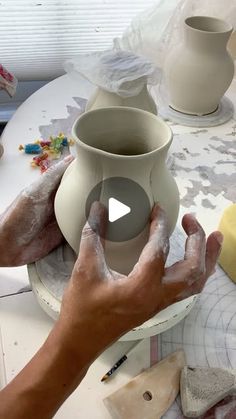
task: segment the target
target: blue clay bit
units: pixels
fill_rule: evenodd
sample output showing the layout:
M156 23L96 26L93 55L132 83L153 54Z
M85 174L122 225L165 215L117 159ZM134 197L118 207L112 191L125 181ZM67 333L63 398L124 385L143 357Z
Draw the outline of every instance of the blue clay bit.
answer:
M65 137L62 142L63 147L64 146L68 146L68 139Z
M27 144L24 146L24 150L26 154L40 154L42 151L42 147L38 144Z

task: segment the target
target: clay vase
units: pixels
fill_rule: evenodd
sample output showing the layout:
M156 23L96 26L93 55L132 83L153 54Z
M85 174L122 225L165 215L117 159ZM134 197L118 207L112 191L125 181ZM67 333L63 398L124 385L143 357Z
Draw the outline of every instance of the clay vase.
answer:
M170 54L166 61L165 68L165 72L167 88L169 92L169 104L174 109L187 114L202 115L213 113L218 107L222 97L230 85L234 74L234 63L227 49L227 44L233 29L231 25L224 21L216 18L203 16L194 16L186 19L184 26L184 41L176 48Z
M157 108L155 103L147 88L147 85L146 84L138 95L124 98L115 93L109 92L101 88L97 88L88 101L86 107L86 111L91 110L107 107L114 106L121 106L132 107L142 109L150 112L157 115Z
M166 156L172 140L172 132L168 125L158 117L148 112L138 109L123 107L111 107L90 111L83 114L75 123L72 130L72 135L76 142L78 156L69 167L63 177L55 198L55 212L58 223L63 234L70 245L78 254L82 229L86 221L86 202L90 193L97 184L105 179L111 179L121 177L136 182L145 191L150 203L146 217L147 221L142 231L136 236L126 241L106 240L105 249L105 254L108 265L113 269L124 274L128 274L138 259L141 251L147 240L148 235L150 210L157 200L166 211L168 219L170 234L173 230L177 220L179 205L179 193L175 182L165 164ZM106 200L106 188L102 187L98 198L103 204ZM117 191L109 189L110 196L116 196ZM145 204L139 202L139 207ZM132 196L130 196L131 204L132 209Z

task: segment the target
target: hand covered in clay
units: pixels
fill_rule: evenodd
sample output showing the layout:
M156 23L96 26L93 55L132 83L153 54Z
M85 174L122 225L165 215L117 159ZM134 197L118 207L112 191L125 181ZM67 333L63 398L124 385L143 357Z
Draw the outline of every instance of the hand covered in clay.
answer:
M55 218L54 209L54 197L62 176L65 171L73 159L73 156L67 156L63 160L52 166L36 181L31 185L23 190L13 202L0 217L0 266L18 266L30 263L45 256L62 242L63 238Z
M141 324L169 305L193 294L200 293L207 279L213 272L221 248L222 236L220 232L214 232L206 240L204 231L195 218L190 214L183 217L182 224L187 236L184 259L169 267L164 267L169 249L169 242L166 215L162 209L157 205L153 209L151 216L149 239L132 271L128 276L122 275L109 269L105 261L103 243L101 237L105 237L104 232L107 217L106 210L98 202L92 205L90 216L90 224L85 225L82 236L79 255L74 268L71 279L63 299L61 313L57 326L64 342L68 342L75 352L79 341L87 355L95 356L109 344L131 329ZM91 345L85 343L91 341L91 335L93 340Z

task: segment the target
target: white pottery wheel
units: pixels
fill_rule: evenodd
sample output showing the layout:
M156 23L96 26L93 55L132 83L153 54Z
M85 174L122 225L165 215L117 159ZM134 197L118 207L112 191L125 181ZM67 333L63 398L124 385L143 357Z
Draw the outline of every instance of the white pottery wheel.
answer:
M32 264L28 265L28 272L31 285L39 304L47 314L55 320L58 318L60 310L62 296L71 274L75 259L75 254L68 244L64 244L39 261ZM197 300L197 296L195 295L172 305L168 307L146 322L142 325L125 334L120 340L126 340L124 341L146 338L162 333L175 325L187 316ZM181 258L184 247L184 236L177 228L171 238L171 251L168 260L170 265Z

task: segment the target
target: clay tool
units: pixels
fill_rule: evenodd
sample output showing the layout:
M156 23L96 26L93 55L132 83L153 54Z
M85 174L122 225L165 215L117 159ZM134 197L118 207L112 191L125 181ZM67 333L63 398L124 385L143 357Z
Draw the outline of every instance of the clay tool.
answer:
M185 363L185 357L184 352L181 350L172 354L134 378L124 386L106 398L104 399L104 403L113 419L160 419L173 403L179 392L180 384L180 375Z
M182 409L185 416L193 418L198 417L204 414L212 407L227 396L230 396L236 393L236 370L229 370L218 368L192 368L185 366L182 371L181 374L180 386Z
M136 344L132 345L132 346L127 353L122 356L112 367L106 374L102 377L101 382L104 382L108 380L117 370L128 358L136 347L144 340L138 341L134 343Z

